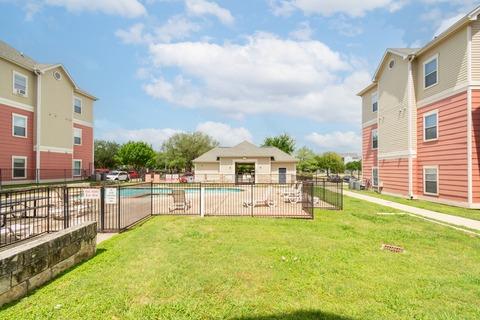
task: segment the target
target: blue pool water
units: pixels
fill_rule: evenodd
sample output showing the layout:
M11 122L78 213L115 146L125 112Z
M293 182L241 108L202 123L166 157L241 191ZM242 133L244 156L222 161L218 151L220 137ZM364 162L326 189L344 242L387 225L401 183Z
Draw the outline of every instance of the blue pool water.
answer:
M121 189L120 196L125 197L135 197L145 195L149 195L151 190L150 188L140 188L129 188ZM205 190L206 193L216 193L214 194L223 193L236 193L244 191L239 188L217 187L206 187ZM176 189L161 187L163 188L153 187L153 194L169 194ZM200 193L200 188L184 188L185 192L191 194Z

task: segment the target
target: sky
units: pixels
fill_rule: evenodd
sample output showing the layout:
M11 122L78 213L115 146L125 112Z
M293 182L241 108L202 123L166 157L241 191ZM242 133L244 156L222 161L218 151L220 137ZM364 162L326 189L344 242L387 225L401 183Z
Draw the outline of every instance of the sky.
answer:
M477 1L457 0L183 0L0 0L0 39L41 63L63 63L81 88L100 98L95 105L95 138L119 141L142 140L150 143L158 150L164 141L177 132L201 131L210 135L224 146L231 146L244 140L260 144L266 136L288 133L295 138L297 147L307 146L315 151L359 152L361 148L361 100L355 94L370 83L373 73L387 47L420 47L477 5Z

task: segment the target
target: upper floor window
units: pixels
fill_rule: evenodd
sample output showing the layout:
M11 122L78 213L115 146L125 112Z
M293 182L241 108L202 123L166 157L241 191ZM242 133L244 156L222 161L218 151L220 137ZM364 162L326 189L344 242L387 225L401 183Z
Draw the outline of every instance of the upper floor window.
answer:
M13 73L13 93L17 95L23 96L27 96L28 94L28 77L15 71Z
M371 98L372 112L377 112L378 108L378 94L377 92L373 92Z
M424 63L424 87L425 89L433 86L437 84L438 82L438 55L431 58Z
M81 145L82 143L82 129L78 128L74 128L74 145Z
M378 147L378 133L377 129L373 129L371 135L372 133L372 149L377 149Z
M78 114L81 114L82 112L82 100L80 98L76 97L74 97L74 112Z
M424 140L427 141L432 140L436 140L438 137L438 112L439 111L435 110L424 115Z
M14 114L12 116L12 135L16 137L27 137L27 117L22 115Z

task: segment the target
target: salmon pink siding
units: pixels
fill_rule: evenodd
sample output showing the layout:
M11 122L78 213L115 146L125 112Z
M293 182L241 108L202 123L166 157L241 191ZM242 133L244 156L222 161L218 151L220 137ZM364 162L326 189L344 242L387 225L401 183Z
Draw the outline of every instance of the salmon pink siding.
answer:
M362 137L362 170L363 178L371 181L372 177L372 168L377 166L377 150L372 148L372 130L377 129L377 124L376 124L363 128Z
M40 154L40 162L41 166L40 179L49 180L67 179L72 177L72 153L44 152L43 150Z
M480 203L480 143L480 90L472 90L472 122L473 126L472 135L472 180L473 202L477 204Z
M34 123L34 113L2 104L0 104L0 166L2 178L4 180L10 180L12 177L12 157L15 156L27 157L27 165L26 180L31 180L35 179L35 162L34 141L34 135L33 131ZM12 133L12 119L13 113L27 117L27 137L14 137Z
M417 114L417 147L416 176L415 193L418 195L428 197L424 194L423 171L424 166L438 166L438 196L427 196L452 201L462 202L464 203L468 201L467 193L468 189L467 168L467 93L463 92L418 109ZM438 109L438 140L430 141L425 142L423 134L424 130L423 116L427 113Z
M73 159L82 160L82 169L89 171L92 167L93 159L93 128L86 126L75 124L74 123L74 127L77 128L82 129L82 145L74 145Z
M408 159L404 158L398 159L383 159L379 160L379 176L380 184L382 187L382 192L408 196Z

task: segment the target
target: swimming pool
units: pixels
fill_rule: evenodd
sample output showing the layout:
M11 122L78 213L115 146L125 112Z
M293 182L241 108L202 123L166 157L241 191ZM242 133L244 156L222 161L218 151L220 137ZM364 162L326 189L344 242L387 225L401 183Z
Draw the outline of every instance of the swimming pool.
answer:
M146 188L142 187L133 187L131 188L122 188L120 192L120 197L136 197L140 196L149 195L152 189L147 187ZM240 188L224 187L206 187L205 190L206 193L216 193L214 194L223 193L236 193L244 191ZM154 195L166 195L171 194L173 190L179 190L178 188L154 187L153 192ZM200 194L200 188L184 188L180 190L184 190L186 194Z

